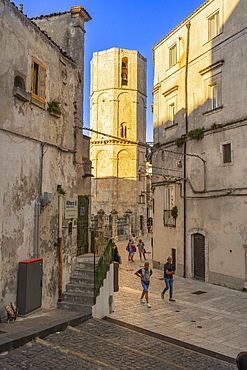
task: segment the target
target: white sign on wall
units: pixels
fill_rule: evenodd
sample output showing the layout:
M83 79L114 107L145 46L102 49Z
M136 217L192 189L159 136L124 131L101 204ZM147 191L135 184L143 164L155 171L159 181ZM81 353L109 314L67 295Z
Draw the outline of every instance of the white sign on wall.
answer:
M76 198L68 198L70 199L65 199L65 219L77 219L78 215L77 200Z

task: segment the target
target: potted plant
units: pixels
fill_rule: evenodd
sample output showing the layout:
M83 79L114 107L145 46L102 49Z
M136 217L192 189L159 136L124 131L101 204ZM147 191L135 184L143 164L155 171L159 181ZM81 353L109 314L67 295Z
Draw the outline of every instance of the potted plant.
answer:
M48 103L47 111L51 114L58 117L61 115L61 109L60 102L56 101L57 100L53 100L49 102Z
M172 218L176 219L178 215L178 210L177 206L174 206L171 210L171 214Z

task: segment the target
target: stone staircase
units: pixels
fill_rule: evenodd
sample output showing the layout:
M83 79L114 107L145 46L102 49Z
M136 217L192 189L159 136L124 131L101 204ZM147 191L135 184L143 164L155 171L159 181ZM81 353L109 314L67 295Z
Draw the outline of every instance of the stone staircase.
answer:
M62 302L58 302L58 308L65 309L82 312L84 314L92 314L92 307L94 304L94 258L93 254L88 254L77 257L77 265L72 274L70 281L66 286L66 290L63 294ZM96 257L96 264L98 263L99 257Z

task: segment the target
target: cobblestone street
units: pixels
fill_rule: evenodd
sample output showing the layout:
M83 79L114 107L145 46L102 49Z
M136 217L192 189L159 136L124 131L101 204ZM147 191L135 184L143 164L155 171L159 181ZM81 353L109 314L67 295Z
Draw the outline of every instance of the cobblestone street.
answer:
M159 338L152 337L133 330L116 325L103 320L97 320L91 319L76 327L69 327L63 332L52 334L45 339L37 339L17 349L13 350L6 354L3 353L0 358L0 370L6 370L23 369L42 370L71 369L69 370L90 369L162 369L170 370L195 369L230 370L236 369L235 365L167 342Z
M118 243L123 262L119 268L119 291L114 294L114 311L102 320L96 319L90 319L74 327L70 326L65 330L48 336L43 339L39 338L17 349L0 354L0 370L30 369L34 370L79 369L155 369L174 370L178 369L203 370L236 370L235 357L241 351L246 350L247 323L246 314L247 294L242 292L189 279L184 279L175 275L174 294L175 302L169 302L166 296L163 301L159 295L164 286L162 271L154 269L150 287L150 295L151 309L140 303L141 286L140 281L134 274L143 264L136 255L133 263L127 261L126 242ZM147 257L152 268L150 239L145 238Z

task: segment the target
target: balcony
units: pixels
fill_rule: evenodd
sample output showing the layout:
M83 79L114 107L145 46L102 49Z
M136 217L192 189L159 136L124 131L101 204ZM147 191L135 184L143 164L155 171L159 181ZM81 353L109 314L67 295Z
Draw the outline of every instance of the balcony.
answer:
M163 214L163 218L164 226L172 227L176 227L176 218L173 218L171 214L171 210L164 210Z

